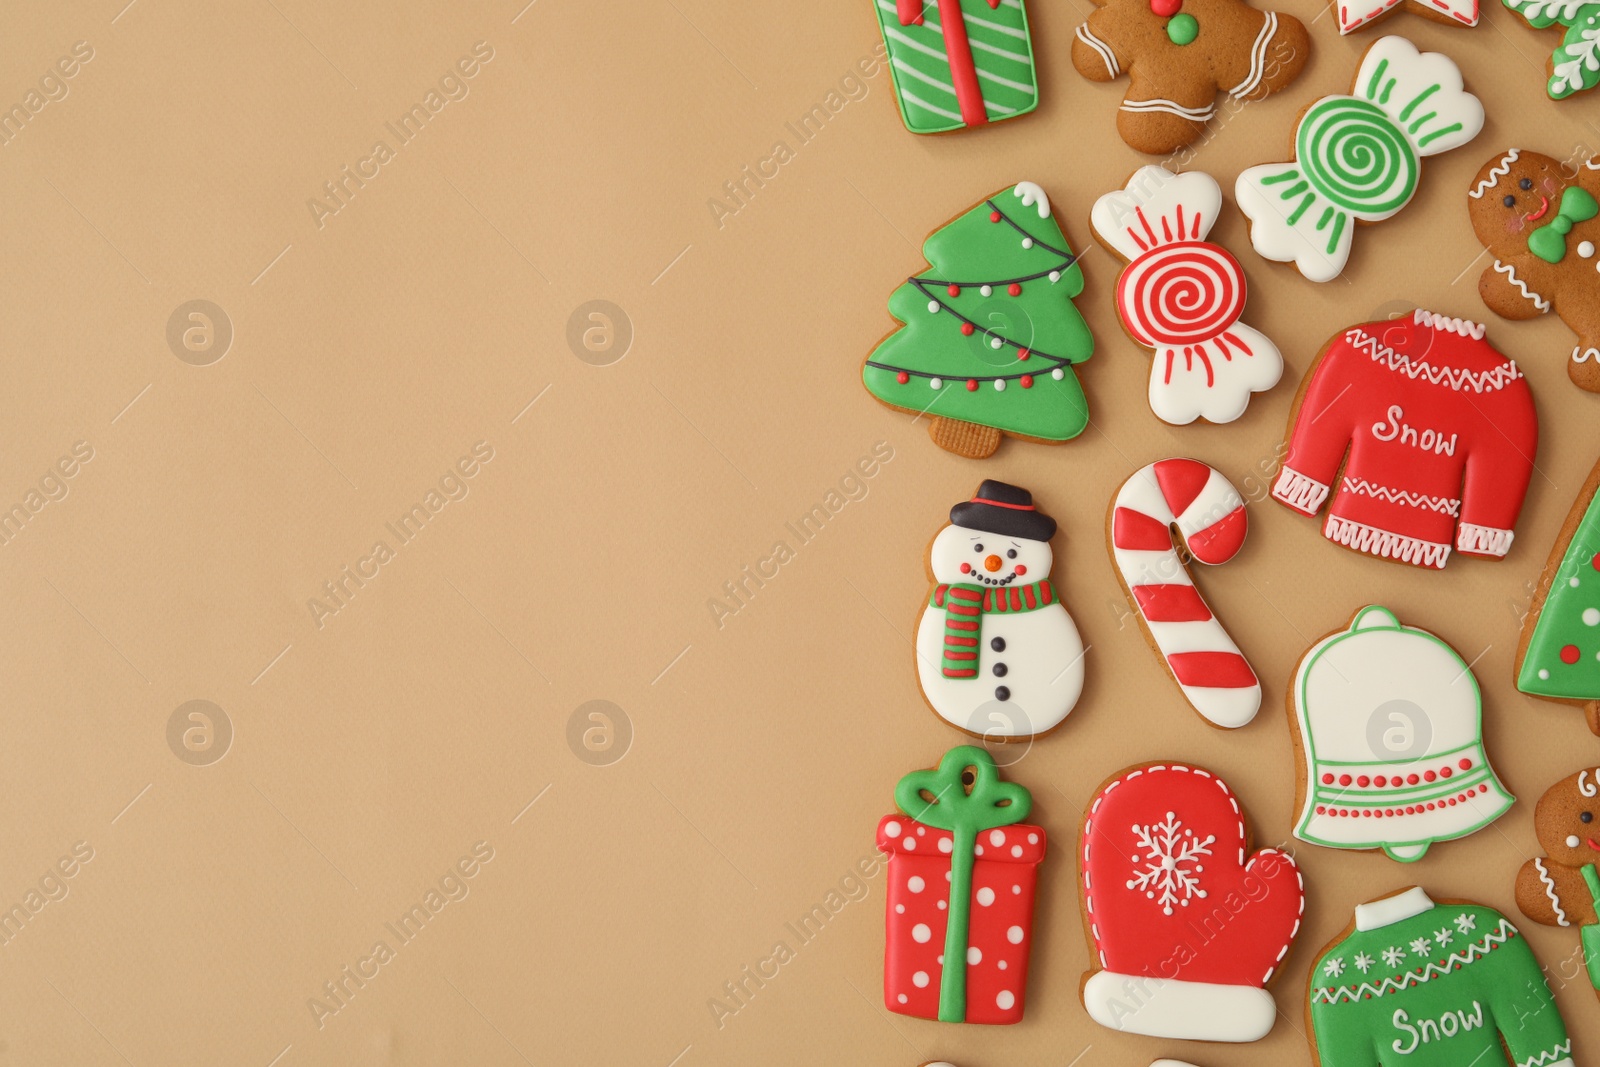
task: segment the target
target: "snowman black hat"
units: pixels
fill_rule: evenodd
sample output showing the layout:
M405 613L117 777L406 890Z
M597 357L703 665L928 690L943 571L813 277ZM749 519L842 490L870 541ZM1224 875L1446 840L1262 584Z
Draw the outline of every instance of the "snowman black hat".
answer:
M984 480L973 499L954 505L950 512L950 521L954 525L983 532L1047 542L1056 533L1057 522L1037 509L1028 490L996 480Z

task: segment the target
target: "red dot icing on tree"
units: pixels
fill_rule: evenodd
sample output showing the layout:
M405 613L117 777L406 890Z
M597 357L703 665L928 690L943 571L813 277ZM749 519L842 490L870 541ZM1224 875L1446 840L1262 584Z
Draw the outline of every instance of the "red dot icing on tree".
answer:
M1023 375L1020 380L1020 384L1025 389L1033 387L1033 377L1030 375Z
M1563 647L1560 652L1560 658L1563 663L1570 665L1575 664L1580 657L1580 651L1576 645L1569 645Z
M949 295L953 297L959 296L961 291L960 286L952 283L948 288Z
M961 324L961 333L966 336L971 336L974 331L973 323L967 322Z
M909 374L902 371L897 374L897 382L900 384L906 384L909 380Z
M978 386L976 379L969 379L966 384L966 387L969 392L977 390Z
M1008 286L1008 294L1014 297L1020 295L1022 291L1021 285L1017 283L1013 283Z

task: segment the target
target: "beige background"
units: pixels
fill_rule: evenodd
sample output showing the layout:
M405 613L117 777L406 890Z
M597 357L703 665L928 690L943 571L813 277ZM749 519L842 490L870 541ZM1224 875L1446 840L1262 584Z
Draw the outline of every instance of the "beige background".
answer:
M93 453L0 551L7 737L0 749L0 904L21 903L43 883L57 894L0 946L0 1064L730 1064L803 1062L1128 1065L1171 1053L1211 1066L1303 1063L1304 968L1359 901L1414 881L1511 910L1513 872L1534 850L1530 802L1600 751L1575 710L1521 698L1508 682L1521 612L1559 524L1596 455L1595 400L1567 384L1563 324L1490 322L1491 337L1526 367L1544 420L1539 469L1510 558L1426 573L1357 558L1322 541L1316 524L1262 499L1296 382L1329 334L1409 303L1482 319L1463 190L1483 159L1512 142L1561 156L1597 142L1595 99L1548 103L1542 67L1558 36L1530 31L1497 6L1470 32L1401 16L1388 27L1453 55L1488 106L1489 126L1472 146L1427 162L1420 196L1396 221L1361 233L1345 278L1318 288L1252 255L1232 199L1215 236L1241 255L1255 287L1248 318L1284 348L1287 380L1232 426L1167 428L1144 407L1147 356L1123 337L1109 301L1116 267L1086 232L1088 206L1142 163L1112 132L1121 86L1091 87L1067 60L1083 2L1031 3L1044 104L1035 115L978 132L917 139L902 129L882 70L807 144L788 130L877 47L866 0L789 5L663 0L404 4L103 0L9 7L0 38L0 102L20 102L82 40L94 54L0 150L4 215L0 499L21 503L80 441ZM1231 781L1266 844L1287 837L1294 779L1280 697L1301 650L1374 600L1443 635L1477 666L1495 763L1522 803L1491 829L1404 868L1381 857L1300 849L1312 896L1306 929L1276 992L1284 1018L1259 1046L1207 1047L1123 1037L1091 1024L1076 997L1085 961L1072 854L1081 807L1103 777L1138 759L1190 758ZM1014 766L1049 834L1027 1021L1013 1028L954 1027L888 1015L881 1006L882 875L802 948L787 929L867 855L897 779L960 740L920 703L907 639L925 584L921 551L947 511L986 475L1026 484L1061 523L1055 579L1091 646L1087 693L1068 723ZM983 465L938 452L920 424L869 399L855 373L927 231L985 194L1026 177L1044 184L1085 263L1084 311L1101 347L1083 373L1094 427L1057 449L1011 442ZM1129 618L1101 541L1108 496L1132 468L1173 453L1218 464L1258 503L1244 554L1201 581L1270 690L1259 721L1234 735L1212 731L1187 709ZM1244 165L1283 158L1298 108L1346 85L1371 32L1343 40L1311 0L1282 0L1313 27L1316 55L1298 85L1218 126L1193 161L1230 187ZM223 359L196 367L168 349L168 317L194 298L220 305L235 334ZM568 348L568 316L593 298L617 303L634 331L625 359L595 366ZM894 457L810 544L785 531L881 440ZM409 144L386 130L480 42L493 54ZM478 444L491 455L408 544L387 529ZM707 1004L782 939L796 957L719 1029ZM475 849L491 855L410 943L387 929ZM719 628L708 603L782 539L796 557ZM794 158L721 226L707 203L782 140ZM308 203L383 139L394 156L320 224ZM382 939L393 955L336 1013L307 1006ZM394 556L320 621L307 605L382 540ZM568 719L593 698L617 704L609 750L569 745ZM1557 993L1584 1059L1599 1053L1595 997L1576 985ZM223 759L220 718L168 747L174 709L195 698L215 702L233 730ZM1529 929L1551 967L1575 949L1571 933Z

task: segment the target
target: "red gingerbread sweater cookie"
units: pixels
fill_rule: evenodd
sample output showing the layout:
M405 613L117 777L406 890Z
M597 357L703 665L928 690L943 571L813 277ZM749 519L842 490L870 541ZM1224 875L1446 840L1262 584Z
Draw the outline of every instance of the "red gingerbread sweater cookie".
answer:
M1221 91L1239 100L1259 100L1286 87L1299 75L1310 55L1310 38L1303 24L1293 17L1250 7L1240 0L1094 0L1098 7L1077 30L1071 56L1078 73L1095 82L1110 82L1126 72L1131 81L1117 116L1117 131L1128 145L1147 154L1165 154L1197 140L1216 111L1216 96Z
M1600 259L1596 253L1600 235L1600 155L1581 163L1575 171L1550 156L1512 149L1484 164L1468 193L1470 218L1476 235L1495 259L1480 277L1479 290L1484 303L1497 314L1513 320L1527 319L1553 310L1579 337L1567 367L1570 379L1586 391L1600 392Z
M1452 549L1474 556L1498 559L1506 554L1532 473L1538 438L1537 418L1527 381L1515 364L1488 344L1481 325L1418 311L1409 319L1364 323L1346 330L1326 345L1302 387L1291 417L1289 447L1271 495L1295 510L1314 517L1332 492L1324 536L1354 550L1414 565L1443 568Z

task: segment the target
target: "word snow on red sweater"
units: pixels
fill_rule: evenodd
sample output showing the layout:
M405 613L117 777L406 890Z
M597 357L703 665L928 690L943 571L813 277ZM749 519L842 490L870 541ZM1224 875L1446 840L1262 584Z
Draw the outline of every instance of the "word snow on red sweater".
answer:
M1329 343L1314 364L1291 416L1288 450L1271 495L1305 515L1316 515L1340 478L1323 530L1327 538L1358 551L1420 566L1443 568L1453 547L1468 555L1496 559L1506 555L1531 476L1538 440L1537 418L1527 381L1517 366L1484 340L1484 326L1418 310L1410 320L1381 321L1352 326Z

